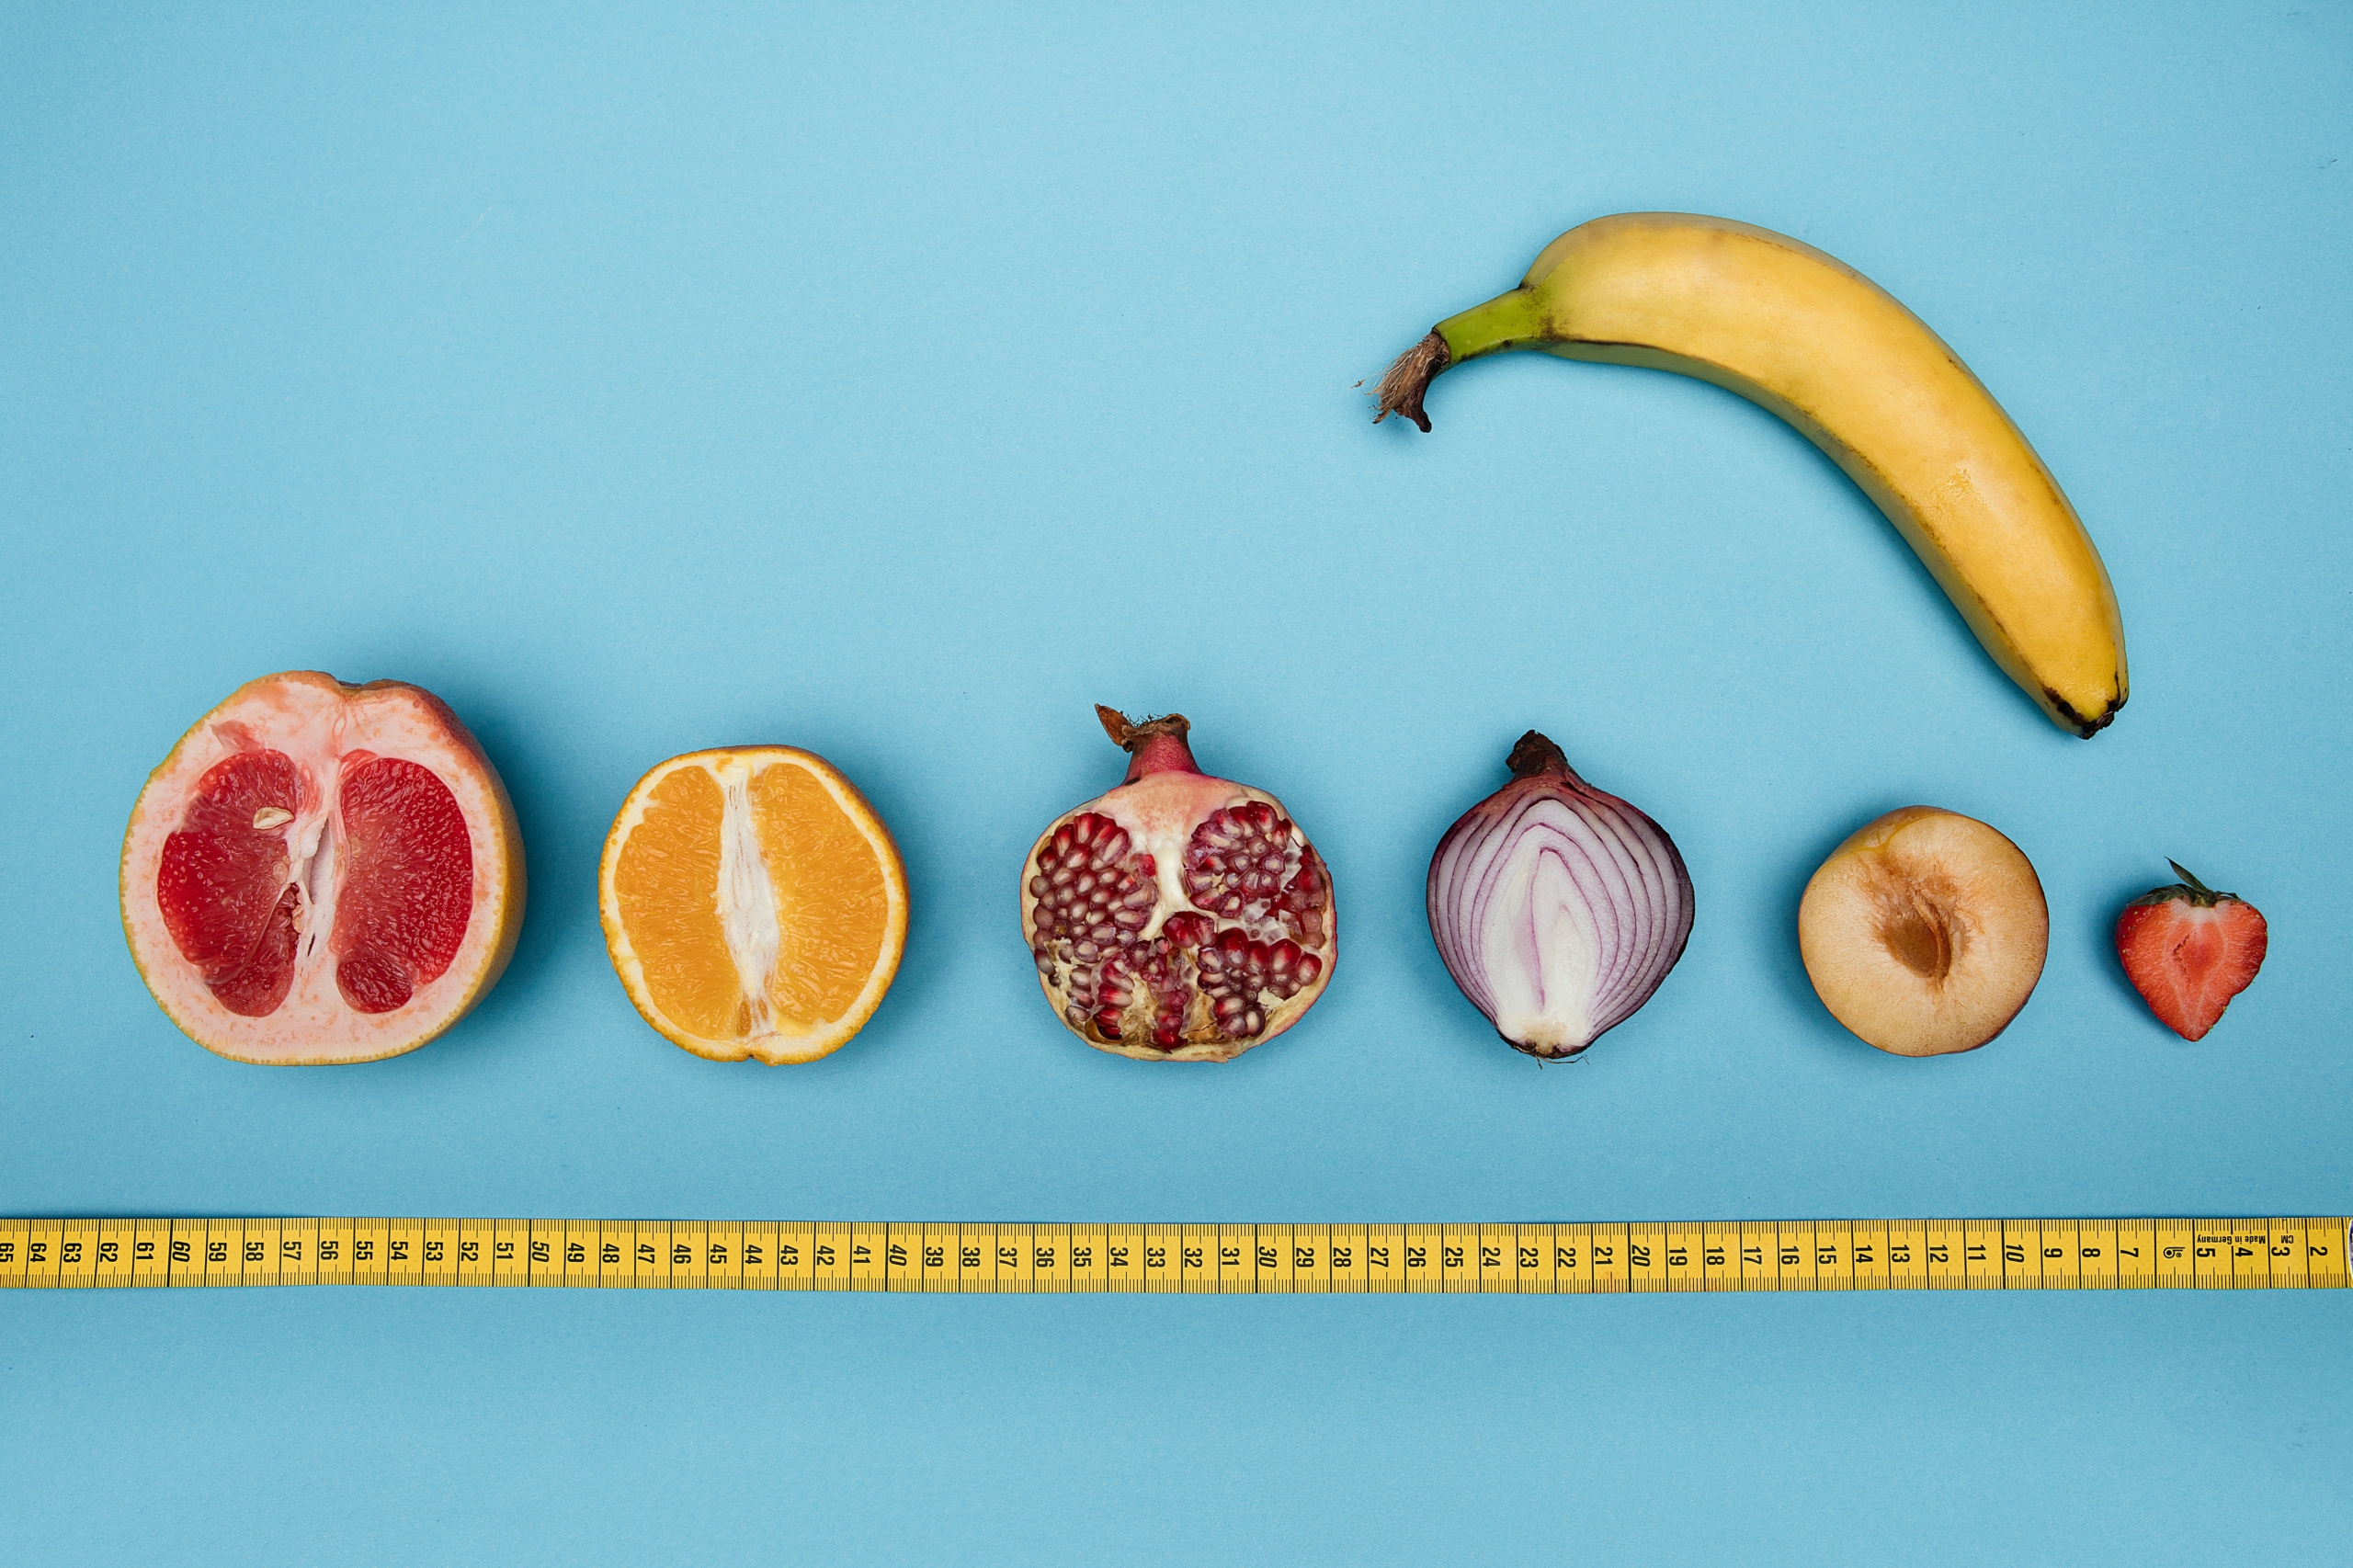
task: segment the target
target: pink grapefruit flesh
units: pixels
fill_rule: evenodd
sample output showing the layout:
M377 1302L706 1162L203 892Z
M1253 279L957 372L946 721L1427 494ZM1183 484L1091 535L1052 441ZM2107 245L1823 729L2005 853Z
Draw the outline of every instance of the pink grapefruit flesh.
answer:
M372 1060L415 1049L449 1027L488 990L512 953L523 906L523 858L512 807L494 768L455 714L421 687L384 680L354 687L313 672L292 672L249 682L190 730L143 788L126 835L121 871L122 916L135 963L167 1016L200 1045L238 1061L324 1064Z

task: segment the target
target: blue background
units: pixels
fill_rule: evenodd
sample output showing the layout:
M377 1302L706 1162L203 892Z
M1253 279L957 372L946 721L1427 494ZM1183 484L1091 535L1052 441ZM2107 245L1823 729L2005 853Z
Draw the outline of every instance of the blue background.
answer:
M2353 30L2343 7L1727 6L1069 9L623 12L12 10L0 30L0 519L6 528L0 1210L23 1213L360 1213L1199 1220L2342 1212L2347 1206L2348 668ZM2353 1518L2353 1299L2268 1295L1550 1300L924 1300L330 1290L0 1298L0 1487L15 1561L1476 1561L2341 1562ZM1800 235L1862 268L1942 332L2033 437L2104 548L2131 634L2131 705L2092 743L2064 737L2002 678L1866 498L1769 415L1687 380L1518 356L1445 377L1430 437L1370 420L1357 382L1585 217L1644 207L1726 213ZM183 728L246 677L290 666L426 684L467 719L514 792L529 851L530 914L506 981L455 1032L414 1055L352 1070L263 1070L198 1050L151 1005L120 941L114 859L139 783ZM1345 943L1335 984L1302 1028L1227 1069L1154 1069L1081 1049L1040 1004L1016 927L1015 877L1033 835L1119 775L1095 703L1189 713L1204 767L1278 791L1335 868ZM769 740L819 750L869 791L906 853L915 920L895 990L849 1048L799 1069L703 1063L643 1028L608 970L594 910L600 839L639 772L688 748ZM1699 888L1690 951L1653 1004L1574 1066L1544 1070L1504 1049L1443 974L1420 912L1427 850L1531 724L1670 828ZM2033 858L2052 901L2050 967L2028 1011L1986 1051L1917 1062L1865 1049L1819 1008L1796 958L1792 910L1811 868L1863 819L1919 800L1989 819ZM2123 983L2107 931L2171 856L2262 905L2274 933L2265 973L2201 1046L2164 1032Z

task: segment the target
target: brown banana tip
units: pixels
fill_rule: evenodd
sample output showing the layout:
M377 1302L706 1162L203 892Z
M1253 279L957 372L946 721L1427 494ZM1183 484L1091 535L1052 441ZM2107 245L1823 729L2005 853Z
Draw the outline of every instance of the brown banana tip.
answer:
M1404 415L1427 434L1432 426L1424 409L1424 397L1430 383L1449 365L1451 354L1443 337L1435 329L1398 358L1382 377L1375 392L1379 407L1373 423L1380 423L1392 413Z

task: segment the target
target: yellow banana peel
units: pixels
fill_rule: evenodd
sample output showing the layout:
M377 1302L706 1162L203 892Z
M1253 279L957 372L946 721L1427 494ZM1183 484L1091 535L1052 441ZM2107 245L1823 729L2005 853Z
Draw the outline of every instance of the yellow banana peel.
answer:
M1996 664L2063 728L2086 738L2109 723L2129 692L2118 602L2097 549L2054 479L2013 422L1957 356L1899 301L1852 268L1798 240L1743 222L1691 214L1631 212L1586 222L1546 245L1517 289L1445 321L1397 362L1379 387L1380 419L1397 412L1428 430L1422 397L1432 379L1454 363L1509 349L1532 348L1573 358L1669 369L1725 387L1773 412L1813 440L1873 499L1924 562Z

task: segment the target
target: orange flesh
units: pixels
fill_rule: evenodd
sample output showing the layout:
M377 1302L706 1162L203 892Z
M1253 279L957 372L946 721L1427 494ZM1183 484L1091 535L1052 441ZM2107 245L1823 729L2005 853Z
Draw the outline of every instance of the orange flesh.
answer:
M881 949L888 918L888 893L876 851L817 778L799 767L775 764L753 778L748 793L761 853L776 893L780 937L778 963L767 992L777 1017L803 1027L837 1019L848 1012L871 976Z
M644 983L656 1006L680 1027L703 1039L738 1038L749 1031L747 1013L716 903L724 799L715 779L700 767L678 767L656 786L620 854L616 874L620 917L643 967Z
M776 1022L802 1029L842 1018L851 1011L880 960L889 924L889 893L875 848L817 778L797 766L775 763L753 777L747 790L752 826L773 893L779 942L767 992ZM644 983L655 1005L676 1026L703 1040L740 1040L755 1033L755 1021L727 936L719 897L726 797L710 771L692 766L678 767L655 786L620 854L615 878L620 922L642 967Z

